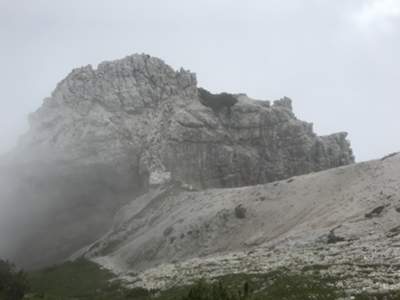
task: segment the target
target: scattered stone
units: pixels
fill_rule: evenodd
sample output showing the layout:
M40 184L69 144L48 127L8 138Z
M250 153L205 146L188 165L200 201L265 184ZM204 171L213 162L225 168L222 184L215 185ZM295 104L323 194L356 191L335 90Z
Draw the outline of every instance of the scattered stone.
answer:
M241 204L235 207L235 215L238 219L242 219L246 218L246 208L241 205L243 204Z

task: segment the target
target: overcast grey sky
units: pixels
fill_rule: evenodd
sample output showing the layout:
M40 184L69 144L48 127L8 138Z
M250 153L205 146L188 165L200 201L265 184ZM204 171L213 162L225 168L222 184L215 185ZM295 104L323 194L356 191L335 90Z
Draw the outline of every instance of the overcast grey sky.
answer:
M358 160L377 158L391 152L400 150L400 83L400 0L165 0L0 0L0 85L1 91L0 130L0 152L10 149L17 137L27 129L26 116L40 106L43 98L49 95L57 83L75 67L123 57L138 52L160 57L175 68L183 67L197 73L199 85L214 91L244 92L254 98L273 100L286 95L293 99L295 112L299 118L313 122L317 133L326 134L338 131L348 131Z

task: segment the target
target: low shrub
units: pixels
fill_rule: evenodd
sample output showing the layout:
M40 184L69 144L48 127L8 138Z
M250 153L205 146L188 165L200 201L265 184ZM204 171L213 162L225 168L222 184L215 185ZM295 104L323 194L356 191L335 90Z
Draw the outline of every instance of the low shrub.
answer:
M29 288L27 279L25 274L23 271L19 270L12 264L7 261L0 260L0 300L17 300L22 299L27 292Z

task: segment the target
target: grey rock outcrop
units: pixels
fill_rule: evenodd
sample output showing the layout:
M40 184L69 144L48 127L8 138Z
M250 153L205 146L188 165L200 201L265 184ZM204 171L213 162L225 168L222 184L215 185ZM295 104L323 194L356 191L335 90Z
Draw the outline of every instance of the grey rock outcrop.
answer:
M175 71L158 58L136 54L120 60L102 63L96 68L88 66L73 70L56 88L39 109L29 116L30 129L20 140L18 147L7 157L8 163L0 163L0 198L11 207L19 207L12 220L0 228L0 241L14 234L17 229L25 233L13 238L4 251L0 248L0 254L9 258L26 267L37 267L60 261L76 250L98 239L110 225L114 213L123 205L148 190L150 186L159 186L171 182L180 182L189 190L217 187L234 187L264 183L293 176L352 163L354 159L345 132L319 138L313 131L312 124L298 120L293 113L291 100L286 97L273 103L251 99L244 94L240 95L200 93L193 73L183 70ZM10 213L5 210L0 213L0 219L9 220ZM217 105L205 100L220 101Z
M156 184L171 179L184 182L198 188L242 186L268 182L297 175L353 163L354 159L345 133L320 138L313 132L312 124L298 120L293 113L291 100L286 97L274 102L272 106L267 101L255 101L244 95L232 95L239 101L231 107L216 111L202 104L198 91L195 75L182 69L176 72L161 60L147 55L133 55L120 60L101 63L96 70L89 66L74 70L58 85L51 97L45 100L43 106L30 117L31 131L22 139L21 146L30 149L46 149L57 153L67 160L78 160L85 164L104 162L121 172L129 183L143 189L150 183Z

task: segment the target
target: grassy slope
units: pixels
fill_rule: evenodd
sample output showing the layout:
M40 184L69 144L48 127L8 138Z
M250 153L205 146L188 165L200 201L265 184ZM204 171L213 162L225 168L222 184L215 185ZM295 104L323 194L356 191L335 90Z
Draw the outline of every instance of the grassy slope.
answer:
M335 287L335 278L320 275L317 268L302 274L292 274L286 270L277 271L272 273L255 275L247 274L238 274L221 277L214 283L201 282L193 286L178 287L162 292L154 291L150 293L141 289L129 290L123 287L120 282L113 280L112 274L105 270L101 269L94 263L84 260L74 261L40 271L33 272L28 275L31 286L31 293L27 298L31 300L43 299L48 300L83 300L87 299L100 300L126 300L130 299L143 300L153 299L158 300L174 300L178 299L187 300L279 300L283 299L290 300L305 300L312 299L325 300L336 299L344 293ZM356 300L386 299L391 300L400 299L400 294L395 293L390 295L361 296L356 296Z
M100 269L96 264L85 260L79 260L75 262L69 262L39 271L29 273L28 277L31 287L31 299L117 299L124 299L124 291L118 282L109 282L114 277L108 271Z

